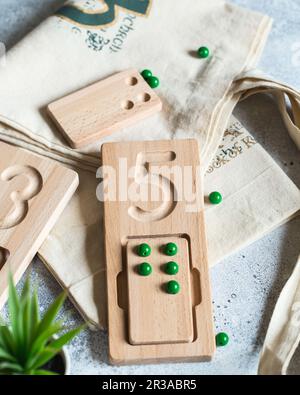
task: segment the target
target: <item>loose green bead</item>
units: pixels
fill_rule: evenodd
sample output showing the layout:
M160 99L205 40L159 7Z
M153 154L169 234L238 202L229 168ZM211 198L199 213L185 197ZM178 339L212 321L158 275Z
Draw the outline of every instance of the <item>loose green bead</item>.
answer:
M152 72L150 70L146 69L144 70L143 70L141 74L144 79L146 79L152 77Z
M148 244L144 243L138 246L138 255L142 257L147 257L151 255L151 248Z
M209 200L212 204L217 205L221 203L223 199L223 198L221 194L222 193L216 192L212 192L209 196Z
M180 291L180 286L178 282L176 281L171 281L167 283L167 291L169 294L173 294L174 295L179 293Z
M178 252L178 248L176 244L174 243L169 243L165 246L164 250L164 253L169 256L175 256L177 253Z
M226 333L222 332L216 335L216 343L217 347L222 347L226 346L229 342L229 337Z
M158 87L159 87L160 83L159 79L157 77L153 76L146 78L146 81L152 89L154 89Z
M172 261L173 262L168 262L165 266L165 273L169 275L176 275L178 273L179 269L179 267L177 263Z
M140 264L138 268L138 271L141 276L149 276L152 272L152 268L150 264L145 262L141 264Z
M206 47L200 47L198 50L198 54L199 58L200 58L204 59L209 57L210 52L208 48Z

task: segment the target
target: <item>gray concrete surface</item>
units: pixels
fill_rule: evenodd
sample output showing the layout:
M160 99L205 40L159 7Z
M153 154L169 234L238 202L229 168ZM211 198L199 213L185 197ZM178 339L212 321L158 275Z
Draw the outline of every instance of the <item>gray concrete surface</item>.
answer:
M255 374L260 350L274 306L281 290L292 271L300 250L300 217L276 230L251 246L227 259L212 270L212 282L215 313L216 330L224 330L230 334L231 342L227 348L219 349L213 362L202 364L175 364L155 366L112 367L107 364L107 334L103 332L92 332L87 330L74 340L69 347L72 363L72 374L213 374ZM300 0L234 0L233 2L268 14L274 18L274 26L260 64L262 70L300 89ZM267 150L290 177L300 187L300 162L299 153L289 138L274 104L271 99L264 97L252 97L238 106L234 113ZM62 0L0 0L0 40L10 47L60 5ZM39 294L43 310L60 291L60 287L40 262L36 259L30 269L30 276L39 283ZM68 324L79 324L82 320L69 301L64 308ZM298 350L292 362L290 374L300 373L300 350Z

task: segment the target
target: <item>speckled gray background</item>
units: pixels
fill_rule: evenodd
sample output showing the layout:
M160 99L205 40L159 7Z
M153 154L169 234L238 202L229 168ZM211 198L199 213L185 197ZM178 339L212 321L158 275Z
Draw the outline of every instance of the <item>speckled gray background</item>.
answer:
M216 328L227 331L232 339L228 347L218 350L214 362L202 364L175 364L154 366L112 367L107 364L107 335L103 332L92 332L87 330L70 344L72 374L256 374L259 353L274 306L281 290L290 275L300 251L300 217L283 226L249 247L227 259L212 270L212 281ZM260 64L262 70L300 89L300 0L234 0L233 2L265 13L274 18L274 26ZM299 187L300 185L300 162L299 153L289 138L274 104L271 99L257 96L249 99L238 106L235 114ZM9 48L65 1L59 0L0 0L0 40ZM39 282L39 294L43 310L61 290L59 286L40 261L35 260L30 270L31 277ZM81 318L68 301L63 312L70 325L81 323ZM294 358L290 371L291 374L300 373L300 349Z

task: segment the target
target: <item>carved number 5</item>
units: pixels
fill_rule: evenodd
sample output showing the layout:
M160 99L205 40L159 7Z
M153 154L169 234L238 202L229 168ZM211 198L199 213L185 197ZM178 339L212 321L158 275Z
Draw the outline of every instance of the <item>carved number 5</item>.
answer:
M161 205L153 210L145 210L137 206L132 205L128 210L128 214L137 221L142 222L152 222L162 220L171 214L176 207L175 196L175 188L173 182L162 175L158 174L150 174L150 164L160 164L170 162L175 160L176 156L175 152L164 152L162 153L141 153L137 155L135 175L135 182L142 186L148 184L160 188L163 196Z

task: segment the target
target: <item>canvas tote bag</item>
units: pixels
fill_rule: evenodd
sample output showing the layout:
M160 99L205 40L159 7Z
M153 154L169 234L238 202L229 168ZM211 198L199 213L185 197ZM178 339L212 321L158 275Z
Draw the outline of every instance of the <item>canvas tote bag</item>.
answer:
M280 296L274 311L267 334L261 355L259 367L259 374L264 375L286 375L291 361L299 345L300 339L300 257L293 273Z
M271 26L271 20L266 16L227 3L222 0L161 0L97 0L83 1L79 0L68 4L34 30L7 54L6 67L0 69L0 139L77 168L80 176L80 187L67 209L40 250L39 255L63 286L68 289L74 303L91 324L102 327L106 326L105 272L101 231L102 209L95 196L98 181L95 176L99 163L100 144L106 141L182 138L197 138L200 144L203 169L207 169L206 182L207 193L217 185L224 189L224 203L222 211L217 214L217 208L206 207L208 233L212 235L220 221L230 229L237 229L229 241L224 230L219 240L209 239L209 252L212 265L224 256L249 243L294 216L300 207L299 190L264 151L235 121L231 121L223 144L222 140L233 109L240 99L265 88L267 81L261 78L250 77L245 74L256 66ZM164 103L164 112L81 150L72 150L48 118L45 108L50 102L109 75L133 66L138 69L151 68L162 82L159 93ZM269 81L273 87L292 138L299 135L299 118L290 119L281 95L287 90L293 106L297 109L297 92L280 84ZM271 188L280 187L282 194L261 212L259 190L264 184ZM195 57L195 50L201 45L209 46L212 56L205 61ZM258 164L246 179L243 171L250 161ZM252 220L245 220L245 211L251 208ZM228 181L237 178L237 183L228 182L221 185L225 173ZM233 204L235 216L229 215ZM257 194L250 195L253 187Z

